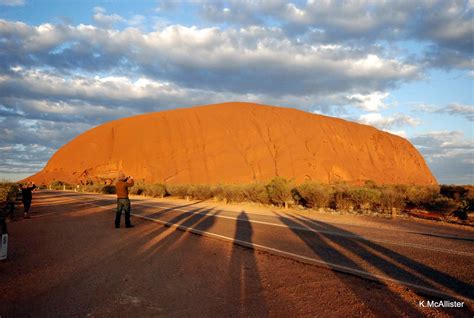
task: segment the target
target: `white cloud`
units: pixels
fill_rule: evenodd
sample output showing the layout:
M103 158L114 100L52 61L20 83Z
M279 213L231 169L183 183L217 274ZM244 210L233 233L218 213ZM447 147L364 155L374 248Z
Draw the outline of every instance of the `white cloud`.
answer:
M126 20L120 16L116 14L107 15L105 9L101 7L95 7L94 9L94 13L93 18L94 20L99 26L107 29L112 28L114 24L122 22L125 22Z
M144 73L149 77L175 83L181 86L239 93L291 95L306 95L317 94L321 96L337 92L376 91L372 96L352 95L362 100L362 104L373 105L380 103L386 93L378 93L399 82L412 80L418 76L419 68L415 65L373 54L361 54L361 50L339 45L294 44L279 28L251 27L239 29L228 29L188 27L174 25L150 32L144 32L132 27L121 31L82 25L70 26L45 24L33 27L0 20L0 34L5 40L4 46L11 47L5 52L15 52L15 55L5 57L17 64L28 63L54 68L67 69L76 68L88 71L100 72L116 68L127 74L134 73Z
M474 140L471 138L466 138L462 132L456 131L433 131L410 138L412 142L420 151L423 154L432 170L436 173L438 180L442 183L457 183L472 184L474 180Z
M464 117L471 122L474 121L474 106L472 105L454 103L442 108L441 108L436 112L442 113L446 113L452 115L462 116Z
M408 136L406 132L407 131L401 130L392 130L386 129L383 131L385 131L392 134L397 135L401 137L406 139L407 137L408 139Z
M202 6L203 16L214 22L231 23L243 26L254 25L267 25L276 21L282 26L287 34L293 34L299 37L311 34L315 35L314 40L325 42L334 42L341 43L355 41L362 43L372 43L378 41L399 41L410 40L421 41L427 48L423 54L426 62L435 67L473 69L472 54L473 39L472 8L470 2L437 0L433 1L359 1L355 0L345 1L343 5L337 1L312 1L296 4L283 1L223 1L231 11L239 14L223 15L219 8L224 4L216 1L206 1Z
M362 95L364 94L355 94L348 97L349 101L357 107L364 109L368 111L377 111L381 109L388 108L384 101L390 94L387 92L373 92L373 93Z
M448 154L457 152L468 153L474 154L474 140L465 138L463 133L459 131L435 131L419 135L413 138L412 139L415 144L422 147L435 149L431 155L434 156L445 156Z
M397 127L412 126L416 126L420 124L419 120L404 114L397 113L390 116L384 116L379 113L367 113L369 114L364 114L359 117L358 122L376 127L385 131L402 137L407 139L407 134L405 130L394 130L393 128Z

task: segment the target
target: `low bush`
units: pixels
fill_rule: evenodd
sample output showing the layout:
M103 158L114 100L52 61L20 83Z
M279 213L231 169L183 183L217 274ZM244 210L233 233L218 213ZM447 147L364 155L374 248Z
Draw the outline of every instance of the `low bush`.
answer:
M231 184L223 185L222 184L213 188L213 195L216 199L225 201L230 202L241 202L245 201L245 197L242 186L240 185L235 184Z
M75 186L66 182L59 180L54 180L50 185L50 189L57 190L72 190L76 187Z
M166 194L170 196L182 198L185 198L189 196L189 185L183 185L185 184L177 185L170 184L165 186L166 188Z
M422 186L417 185L413 186L406 187L406 198L407 206L412 207L419 209L425 209L429 208L430 204L438 197L439 193L439 187L433 186Z
M210 185L201 184L198 184L194 185L190 185L187 191L188 195L193 199L198 200L207 200L212 198L213 196L213 191Z
M166 189L165 185L161 184L150 184L152 185L147 185L145 186L142 194L146 195L145 196L162 198L163 197L166 195Z
M145 193L146 185L144 184L139 183L135 183L135 185L133 187L129 188L129 194L134 195L144 195Z
M264 204L268 204L271 202L270 201L266 187L267 186L263 183L251 183L253 184L242 185L241 187L241 191L243 196L243 200L251 202Z
M9 182L4 182L0 183L0 201L13 201L13 203L16 199L17 195L19 189L17 184Z
M437 212L441 213L445 215L449 215L458 210L461 206L461 204L453 199L443 196L439 195L436 197L430 202L427 205L428 210Z
M328 186L315 183L311 182L306 182L296 187L293 196L299 203L306 207L313 208L325 208L329 207L333 197L333 190Z
M359 188L353 188L348 190L348 195L353 204L355 208L361 211L368 211L375 208L379 203L381 195L380 191L376 189L367 188L363 187Z
M102 187L100 192L104 194L115 194L116 192L116 187L112 185L106 185Z
M90 184L86 185L79 185L81 186L74 188L81 192L88 192L101 193L102 191L103 185L95 184Z
M406 206L406 195L404 191L400 187L394 186L386 186L381 188L380 203L379 207L381 212L385 212L390 213L395 212L402 209Z
M448 198L450 198L457 201L461 201L466 198L469 194L469 188L463 186L451 185L441 185L440 188L440 194Z
M350 189L347 185L343 184L338 184L333 186L333 194L332 201L330 204L333 209L345 211L348 210L353 210L354 206L354 204L349 194Z
M146 184L142 181L136 182L134 186L130 188L130 194L158 197L170 196L198 200L216 199L228 202L252 202L286 207L296 202L301 205L308 208L325 208L330 207L340 211L350 211L355 209L363 212L371 210L386 213L393 213L406 208L426 210L456 216L465 221L474 208L474 186L455 186L451 185L433 186L386 185L381 186L372 181L365 182L364 186L351 186L345 183L330 185L307 182L295 186L291 181L277 176L268 183L259 182L248 184L222 184L218 185L190 184L167 185L161 184ZM110 194L115 194L115 186L108 184L95 184L91 182L86 185L72 185L56 179L50 186L53 189L63 190L63 189Z
M266 188L270 202L275 205L280 206L284 206L286 207L292 203L293 203L292 189L293 187L292 182L284 178L276 177L269 182L266 186Z

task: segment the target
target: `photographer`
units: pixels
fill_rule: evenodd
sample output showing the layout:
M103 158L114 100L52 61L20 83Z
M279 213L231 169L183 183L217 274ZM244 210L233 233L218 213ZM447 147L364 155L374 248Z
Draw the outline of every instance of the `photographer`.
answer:
M30 182L28 183L23 185L21 189L22 193L22 200L24 208L24 218L27 219L32 218L29 216L29 212L32 200L32 192L37 188L34 182Z
M122 210L125 214L125 222L126 228L130 228L135 227L131 224L130 220L131 206L130 201L128 195L128 188L133 186L134 182L133 177L129 176L127 178L123 172L119 174L118 180L116 184L117 204L117 209L115 223L115 228L120 228Z

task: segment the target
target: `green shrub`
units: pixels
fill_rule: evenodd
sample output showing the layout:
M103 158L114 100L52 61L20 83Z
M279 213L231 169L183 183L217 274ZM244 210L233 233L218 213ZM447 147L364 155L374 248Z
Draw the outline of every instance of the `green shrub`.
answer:
M280 206L287 206L293 202L292 195L292 182L288 180L281 177L276 177L269 182L266 186L266 188L270 202L275 205Z
M381 212L386 212L390 213L394 211L403 209L406 204L406 194L403 188L396 186L385 186L381 189L380 204L380 208Z
M74 186L66 182L59 180L55 180L50 184L50 188L54 190L64 190L64 189L68 190L72 190L74 187Z
M242 185L241 188L243 199L246 201L264 204L268 204L271 202L270 201L266 187L267 186L263 183L251 183L253 184Z
M438 197L439 193L439 188L435 186L411 186L407 188L407 206L422 209L428 209L431 203Z
M462 200L459 207L455 212L454 210L453 215L464 221L468 219L469 215L469 204L467 200Z
M106 185L102 187L100 193L107 194L115 194L116 192L116 187L112 185Z
M9 182L4 182L0 183L0 201L7 201L14 202L16 199L17 194L19 189L17 184Z
M450 215L461 207L460 203L450 198L449 198L439 195L430 202L429 203L427 207L431 211L439 212L445 215Z
M379 202L381 194L379 190L372 189L366 188L354 188L350 189L348 194L354 205L354 206L360 210L367 211L374 208Z
M179 185L169 184L170 185L166 185L166 193L170 196L182 198L185 198L189 196L189 185L182 185L184 184Z
M228 184L226 185L219 185L213 188L213 191L214 197L220 200L224 200L228 202L241 202L245 201L245 197L242 186L237 184Z
M187 191L187 192L191 198L198 200L207 200L212 198L213 196L213 192L210 185L196 184L198 185L190 185Z
M146 185L144 188L143 194L146 196L153 197L157 197L161 198L165 196L166 194L166 189L165 185L161 184L152 184L150 185Z
M129 188L129 194L134 195L144 195L147 185L142 181L135 181L133 186Z
M98 184L89 184L87 185L80 185L78 189L78 191L82 192L86 192L101 193L103 186Z
M331 204L332 207L337 210L351 210L355 207L354 206L353 202L349 194L349 188L347 185L343 184L338 184L333 187L333 196Z
M294 198L299 199L302 204L307 207L312 208L327 208L330 204L333 196L333 192L330 186L326 185L323 185L311 182L306 182L296 187L294 194Z
M463 186L449 185L441 185L440 188L440 194L446 197L453 199L457 201L461 201L466 198L469 194L469 190L468 188Z

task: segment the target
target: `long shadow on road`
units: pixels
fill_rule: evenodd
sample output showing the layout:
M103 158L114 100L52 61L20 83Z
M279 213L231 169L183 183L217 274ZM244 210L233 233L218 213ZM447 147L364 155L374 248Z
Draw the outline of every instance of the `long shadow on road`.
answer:
M234 244L232 249L232 253L229 265L230 269L229 278L229 290L227 300L229 308L235 308L239 316L245 317L254 316L264 317L268 312L264 297L261 293L263 289L257 263L254 255L255 251L251 251L252 257L243 257L242 253L236 249L242 249L242 247ZM238 216L235 228L234 240L252 243L253 229L245 212L243 210Z
M290 228L292 232L298 236L320 259L328 263L334 264L335 263L360 271L365 271L364 268L354 261L347 255L331 246L331 242L333 242L333 238L325 234L298 230L303 224L292 216L285 216L278 214L280 220ZM387 310L385 313L375 313L382 316L388 312L395 313L399 315L418 316L422 315L420 311L412 304L406 301L399 295L395 293L386 285L382 285L382 293L387 296L388 301L386 301L385 306ZM362 302L366 302L365 295L356 295ZM351 252L356 252L354 246L351 246ZM359 288L351 288L357 294ZM345 239L344 244L348 243L350 240ZM370 255L373 257L376 255ZM366 254L367 252L362 253Z
M157 237L149 243L147 249L148 253L142 257L148 258L159 252L161 253L175 245L185 233L185 228L192 229L196 229L201 231L205 231L212 227L215 221L215 216L217 212L210 214L213 209L197 208L187 212L179 214L167 221L170 224L164 226L174 225L181 227L182 231L177 231L174 234L174 240L166 240L164 239L174 231L174 229L165 235ZM160 211L146 216L152 218L163 215ZM198 213L200 212L206 212L204 213Z
M356 254L361 258L369 262L375 267L384 273L389 277L403 280L434 289L437 289L435 285L441 286L456 293L474 299L474 286L445 273L407 257L385 247L368 240L354 240L332 235L323 235L329 240L341 248ZM315 225L331 231L336 231L345 235L355 235L354 233L332 225L319 221L313 220L303 217L297 217L308 229ZM383 258L376 255L376 252L384 257Z

